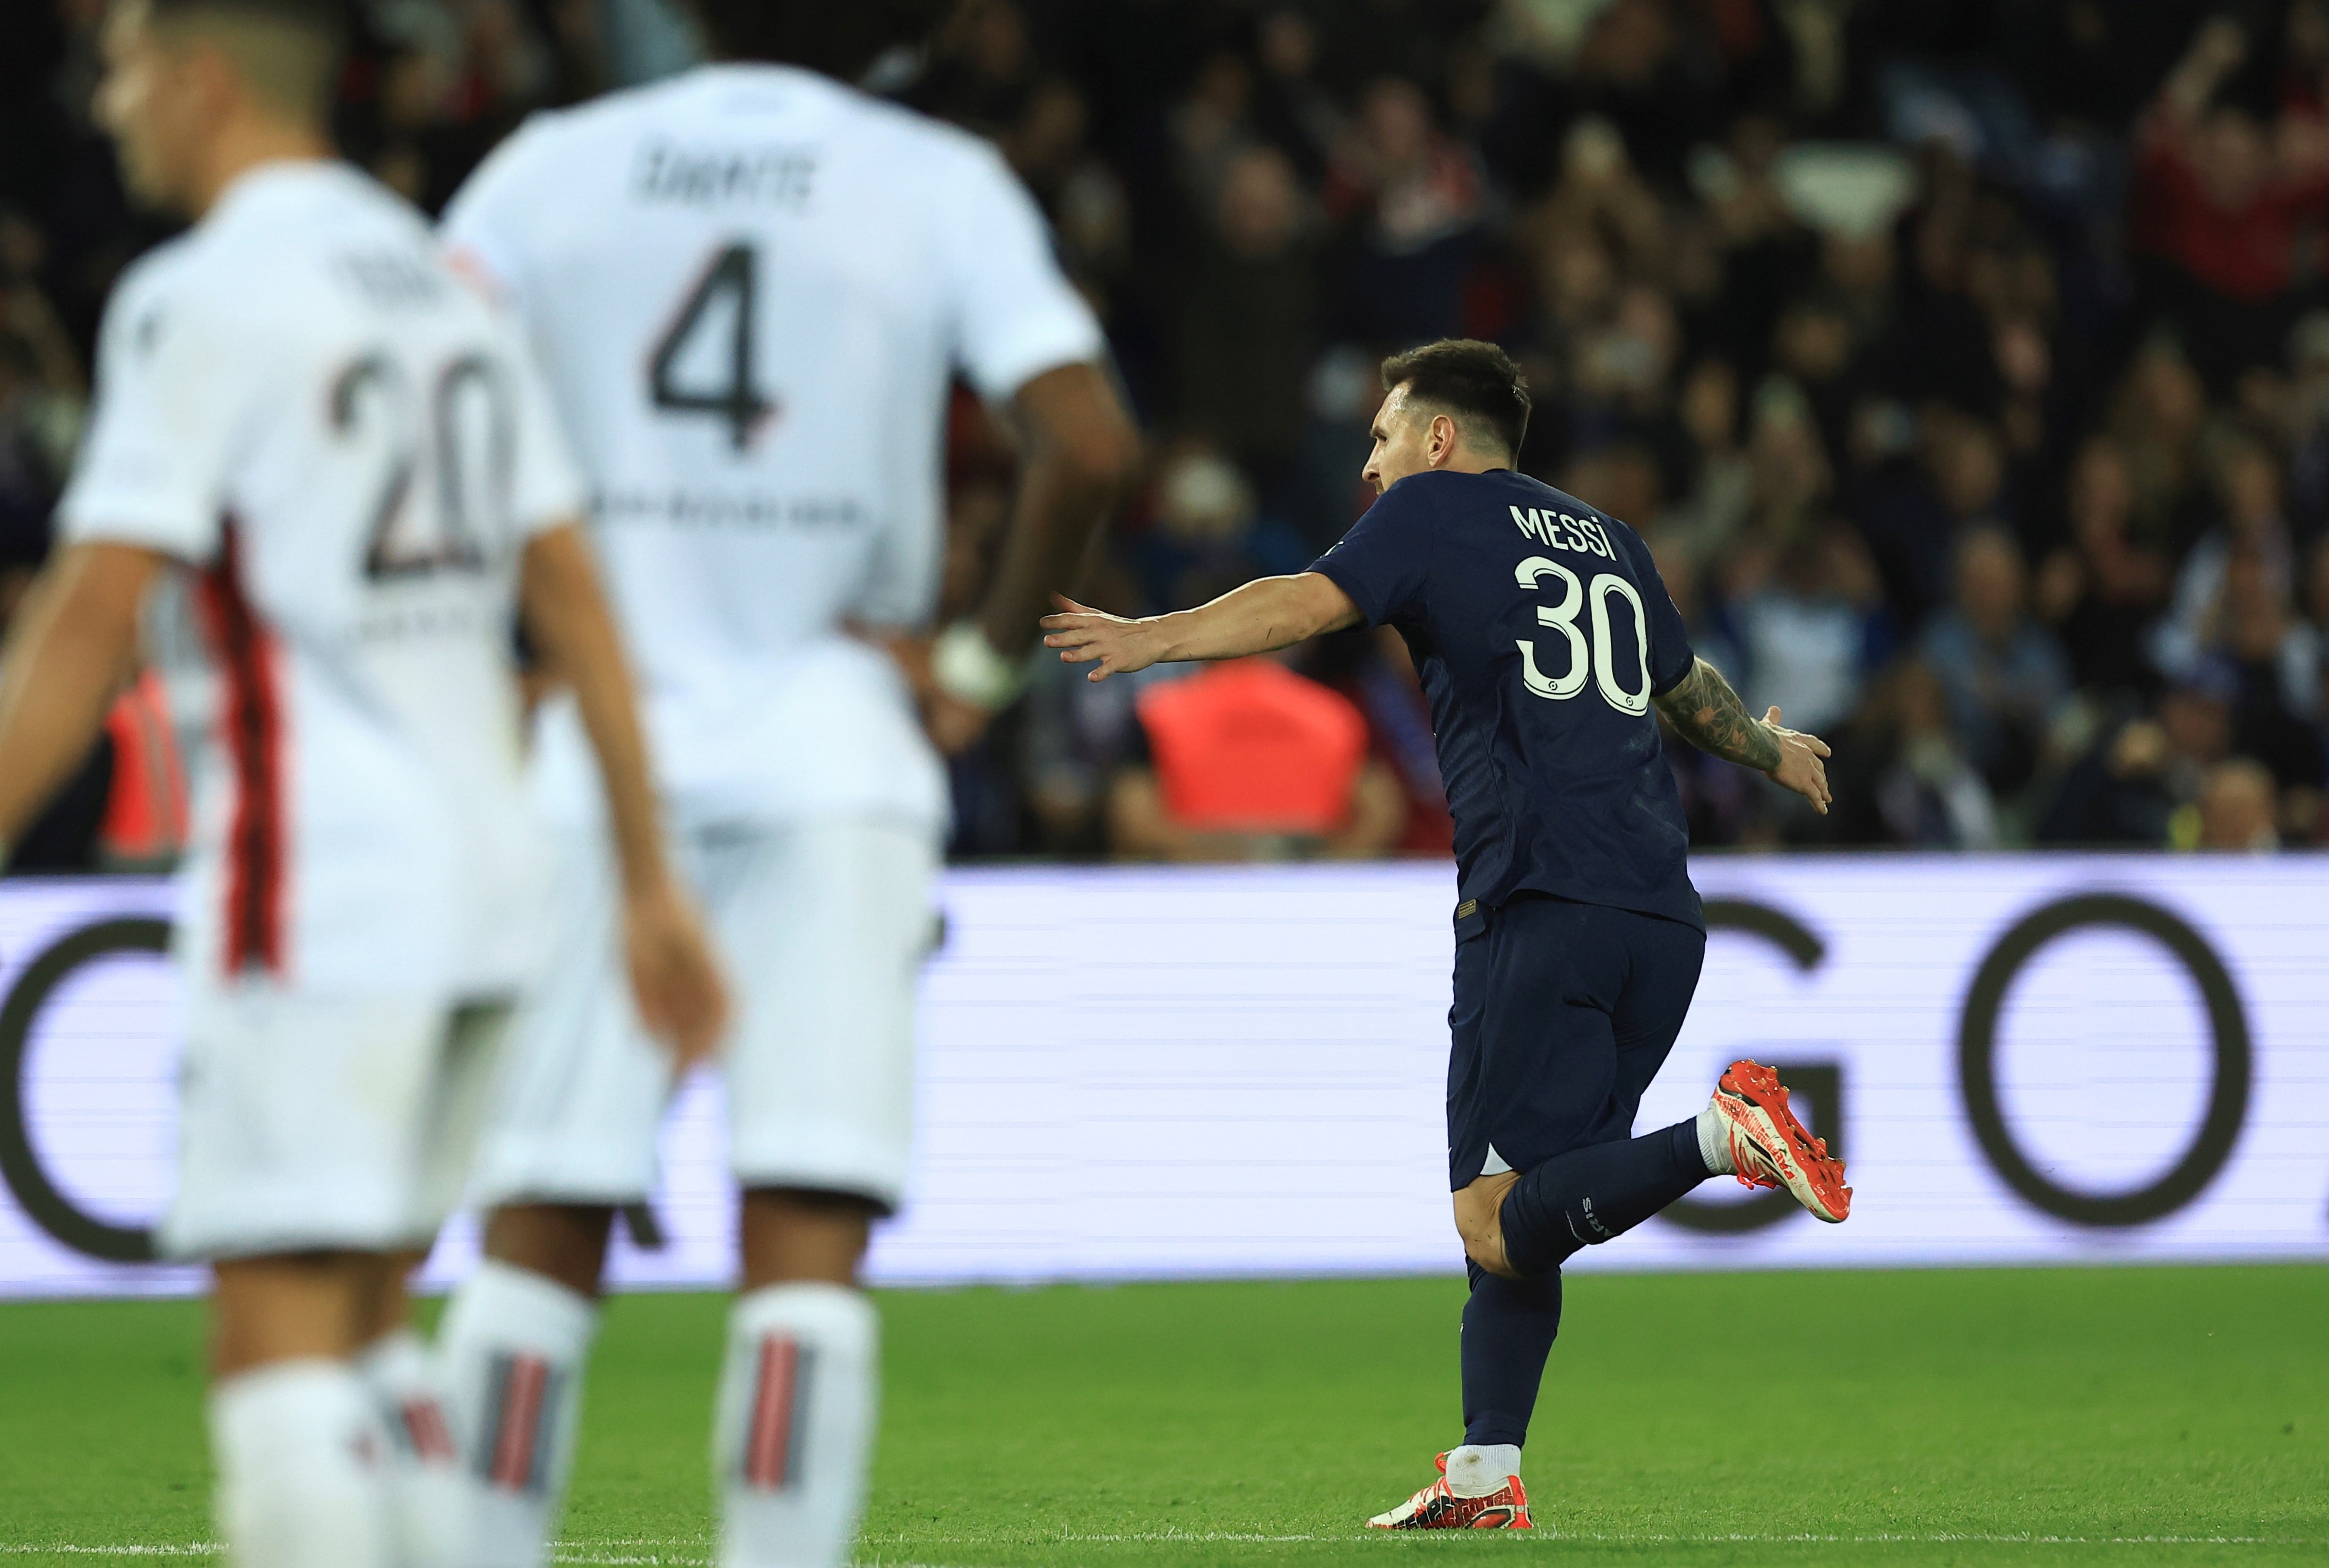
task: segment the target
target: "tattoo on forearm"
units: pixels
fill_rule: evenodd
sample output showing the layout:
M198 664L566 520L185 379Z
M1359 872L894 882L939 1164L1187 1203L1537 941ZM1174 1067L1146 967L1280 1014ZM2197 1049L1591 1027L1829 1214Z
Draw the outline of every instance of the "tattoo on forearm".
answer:
M1738 694L1722 675L1704 659L1698 659L1690 673L1674 688L1655 700L1661 711L1681 734L1701 749L1727 760L1762 771L1777 767L1780 760L1778 744L1766 725L1748 713Z

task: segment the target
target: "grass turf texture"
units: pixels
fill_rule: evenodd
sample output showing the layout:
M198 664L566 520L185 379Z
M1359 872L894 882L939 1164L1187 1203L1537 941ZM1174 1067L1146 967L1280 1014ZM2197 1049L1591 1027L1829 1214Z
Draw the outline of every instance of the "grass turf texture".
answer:
M964 1565L1340 1563L1457 1551L1579 1563L2324 1563L2329 1554L2329 1270L2296 1267L1600 1277L1574 1279L1527 1465L1539 1529L1532 1535L1384 1536L1356 1525L1429 1478L1429 1455L1458 1433L1454 1354L1462 1282L1444 1280L1171 1285L894 1293L884 1297L889 1377L878 1475L860 1562ZM91 1563L56 1546L192 1545L211 1540L200 1427L201 1308L191 1302L0 1306L0 1554L9 1563ZM583 1448L561 1557L586 1563L702 1563L709 1534L704 1425L724 1300L665 1295L616 1299L591 1372Z

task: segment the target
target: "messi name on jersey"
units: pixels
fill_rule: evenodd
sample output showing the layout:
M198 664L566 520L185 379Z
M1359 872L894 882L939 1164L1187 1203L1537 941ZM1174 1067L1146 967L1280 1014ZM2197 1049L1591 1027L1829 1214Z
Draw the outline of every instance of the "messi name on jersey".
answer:
M1549 546L1615 560L1615 553L1605 529L1595 520L1539 507L1524 508L1513 504L1507 508L1513 522L1525 535Z

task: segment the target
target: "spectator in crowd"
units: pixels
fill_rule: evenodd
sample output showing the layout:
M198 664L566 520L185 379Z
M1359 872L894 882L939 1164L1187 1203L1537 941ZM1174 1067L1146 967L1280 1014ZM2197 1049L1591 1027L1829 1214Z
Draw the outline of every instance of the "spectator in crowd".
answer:
M2040 841L2059 844L2167 847L2174 817L2196 798L2205 772L2230 754L2235 688L2227 673L2211 665L2168 686L2155 716L2132 716L2113 728L2069 769L2037 832Z
M2233 438L2221 443L2214 475L2218 522L2190 549L2178 573L2170 610L2149 638L2152 660L2169 675L2185 674L2221 642L2227 578L2235 557L2248 557L2286 590L2292 585L2294 564L2282 508L2280 468L2270 452L2253 439Z
M2286 307L2298 265L2300 234L2329 199L2329 153L2317 135L2286 138L2280 146L2246 105L2218 95L2249 52L2248 30L2229 16L2216 16L2202 24L2136 131L2137 184L2132 233L2138 248L2163 263L2166 307L2184 323L2186 342L2218 390L2228 390L2243 369L2275 357L2286 326Z
M2274 851L2280 845L2276 810L2276 787L2271 772L2259 762L2245 757L2233 757L2210 770L2202 782L2196 804L2198 849L2250 853Z
M1963 534L1957 548L1955 600L1928 622L1920 641L1922 664L1943 692L1951 724L1966 753L1994 795L2012 795L2032 781L2039 768L2048 729L2071 692L2068 663L2051 634L2028 614L2024 563L2018 542L2003 529L1987 525Z
M2077 685L2100 694L2135 696L2155 686L2155 672L2143 641L2168 600L2169 572L2165 551L2136 540L2133 532L2135 493L2123 450L2107 437L2095 436L2084 443L2070 472L2067 502L2071 541L2047 559L2036 590L2039 611L2066 645Z
M1894 666L1882 678L1837 747L1832 834L1838 842L1932 849L1992 849L2003 844L2003 834L1992 790L1951 723L1950 699L1943 683L1925 663L1911 659Z
M1749 452L1750 540L1744 548L1785 548L1824 515L1824 506L1835 494L1835 469L1807 401L1794 382L1777 374L1766 376L1757 389L1752 405Z
M2310 541L2329 533L2329 309L2315 309L2301 318L2291 332L2289 348L2290 377L2282 411L2291 455L2290 472L2291 522L2300 539Z
M1367 340L1398 343L1455 335L1461 326L1463 287L1485 199L1476 154L1438 128L1429 97L1415 81L1386 75L1369 85L1329 169L1324 196L1328 215L1351 230L1345 311L1351 329Z
M1660 519L1660 532L1682 545L1693 563L1703 564L1726 552L1747 520L1753 496L1754 469L1740 439L1740 385L1736 369L1729 361L1711 355L1696 363L1684 380L1678 397L1678 420L1686 441L1687 476L1678 498Z
M1183 300L1177 335L1180 419L1185 427L1212 439L1259 477L1266 492L1280 478L1299 441L1305 384L1315 355L1318 311L1309 203L1288 157L1274 147L1256 144L1231 154L1220 174L1212 204L1212 231Z
M2293 612L2287 579L2260 551L2242 549L2230 557L2210 628L2212 657L2228 670L2233 689L2233 746L2266 765L2280 785L2317 792L2324 781L2323 735L2318 724L2321 706L2322 640L2315 628Z
M1754 557L1742 558L1729 617L1738 629L1745 678L1741 687L1753 712L1777 705L1791 723L1813 732L1837 727L1858 705L1866 675L1881 663L1891 636L1876 574L1856 536L1839 524L1808 526L1767 571Z
M1202 603L1255 576L1301 571L1312 557L1306 543L1287 524L1259 514L1254 486L1241 468L1212 442L1193 437L1175 444L1162 458L1152 489L1151 526L1130 541L1127 554L1140 580L1141 601L1159 612Z

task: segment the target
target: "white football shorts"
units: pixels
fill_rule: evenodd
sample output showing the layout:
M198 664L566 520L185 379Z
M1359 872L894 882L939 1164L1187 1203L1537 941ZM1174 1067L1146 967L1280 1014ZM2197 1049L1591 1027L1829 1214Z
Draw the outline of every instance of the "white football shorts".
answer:
M686 828L677 836L677 862L704 906L726 968L734 1015L721 1056L727 1094L730 1165L742 1187L792 1187L859 1195L893 1211L902 1199L910 1150L916 1000L919 970L936 936L931 889L938 848L929 830L893 821L839 819L789 826L744 825ZM669 1058L640 1028L629 995L619 939L617 877L603 832L573 830L561 835L550 960L541 986L516 1010L506 1073L495 1094L471 1197L485 1205L523 1201L623 1204L648 1198L656 1182L656 1137L671 1087Z
M156 1235L165 1256L200 1260L342 1249L379 1252L427 1247L464 1195L511 1010L498 1003L451 1006L391 997L315 997L250 980L191 988L180 1076L177 1189Z

